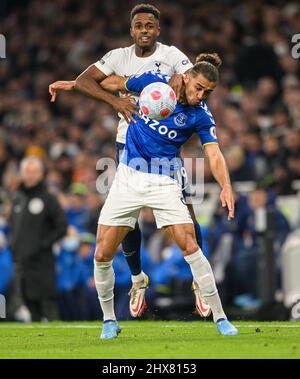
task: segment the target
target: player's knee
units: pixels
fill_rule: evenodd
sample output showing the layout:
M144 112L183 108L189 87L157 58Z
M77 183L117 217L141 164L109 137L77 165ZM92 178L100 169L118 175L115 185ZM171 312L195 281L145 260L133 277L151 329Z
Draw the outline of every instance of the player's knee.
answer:
M197 242L193 236L189 236L186 240L184 248L184 256L194 254L196 252L200 249L197 243Z
M187 246L187 247L185 251L186 254L184 255L189 255L193 254L199 250L199 246L196 244L198 243L191 245Z
M97 239L95 253L94 258L96 262L107 262L111 260L112 258L107 248L107 245L103 238L102 239L101 237Z
M102 251L97 248L95 250L94 259L95 261L100 263L101 262L105 262L104 256L102 252Z

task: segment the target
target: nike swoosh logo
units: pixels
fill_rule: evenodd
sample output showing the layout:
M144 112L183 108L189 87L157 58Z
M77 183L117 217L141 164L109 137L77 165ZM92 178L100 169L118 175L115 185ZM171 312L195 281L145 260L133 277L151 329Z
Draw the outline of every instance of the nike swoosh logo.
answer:
M209 310L209 306L206 308L203 306L201 301L200 300L199 304L201 312L205 313Z
M141 296L140 294L136 308L133 309L133 311L134 313L138 311L140 303Z

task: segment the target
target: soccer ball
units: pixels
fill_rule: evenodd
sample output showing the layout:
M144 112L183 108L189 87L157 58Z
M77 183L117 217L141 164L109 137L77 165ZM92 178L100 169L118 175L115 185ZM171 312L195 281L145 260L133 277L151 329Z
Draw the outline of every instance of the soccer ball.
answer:
M146 86L141 93L139 99L139 105L142 112L148 117L155 120L160 120L170 116L175 109L177 102L175 93L171 87L167 84L162 82L155 82Z

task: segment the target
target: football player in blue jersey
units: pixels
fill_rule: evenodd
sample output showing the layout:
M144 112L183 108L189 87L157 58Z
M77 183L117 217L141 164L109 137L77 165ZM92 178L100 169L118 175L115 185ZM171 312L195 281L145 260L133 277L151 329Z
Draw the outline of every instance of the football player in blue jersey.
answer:
M183 75L183 84L179 101L173 114L161 121L151 120L145 116L139 117L135 116L135 122L131 122L127 131L125 148L113 183L99 217L94 267L95 282L104 318L101 339L117 338L120 328L115 318L113 297L114 277L112 261L119 245L129 231L134 228L141 208L146 207L152 208L158 228L162 228L172 236L182 251L186 261L190 266L194 280L194 285L201 288L201 292L212 310L214 320L220 333L224 335L233 335L239 332L228 320L222 307L211 266L197 243L192 220L186 204L182 199L181 186L175 178L179 177L170 173L180 173L180 159L176 159L179 155L180 148L193 133L198 133L214 176L221 187L220 199L223 206L229 209L228 220L234 218L234 201L229 174L224 158L219 148L215 128L215 122L204 100L216 87L218 79L218 68L222 61L217 54L201 54L198 58L197 63ZM141 75L128 77L110 76L101 83L106 90L121 90L125 88L130 91L140 93L144 87L153 82L168 82L168 76L148 72ZM175 122L178 116L186 122Z

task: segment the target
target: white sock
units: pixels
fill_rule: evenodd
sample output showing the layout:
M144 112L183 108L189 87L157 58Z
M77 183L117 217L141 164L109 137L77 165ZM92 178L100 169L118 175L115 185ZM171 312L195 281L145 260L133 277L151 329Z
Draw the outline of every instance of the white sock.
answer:
M141 273L137 275L132 275L131 278L132 279L132 283L136 283L141 281L145 279L145 274L142 270Z
M115 276L114 271L112 265L112 261L106 262L98 262L94 261L94 275L95 285L97 290L101 308L103 313L103 321L110 320L116 320L114 309L114 294L113 292L115 280Z
M210 306L212 310L214 322L215 322L221 318L227 319L227 318L224 312L215 282L214 275L212 270L210 264L200 249L198 251L188 256L185 256L185 259L190 266L194 279L199 286L201 293L205 298Z

